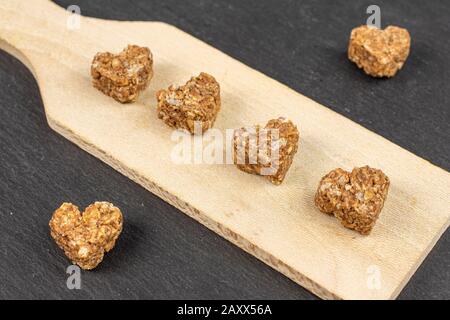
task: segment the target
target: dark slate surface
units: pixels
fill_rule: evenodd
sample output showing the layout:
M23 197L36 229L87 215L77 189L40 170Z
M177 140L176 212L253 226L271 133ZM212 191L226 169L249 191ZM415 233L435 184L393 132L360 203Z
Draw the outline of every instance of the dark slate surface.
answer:
M1 51L0 63L0 298L231 298L315 299L310 293L162 201L50 130L46 123L38 88L30 72L16 60ZM94 1L58 0L59 5L79 4L84 15L123 20L161 20L175 25L249 65L280 81L445 169L450 170L450 96L449 33L450 2L446 1L376 1L382 7L382 25L394 24L407 27L413 37L412 53L404 69L392 80L377 80L366 76L345 58L349 31L366 20L365 9L371 1L238 1L173 1ZM53 210L68 199L82 207L97 199L109 200L124 210L126 225L118 244L96 271L82 273L82 290L67 290L65 268L70 264L49 237L47 224ZM450 298L450 234L448 230L401 294L399 298Z

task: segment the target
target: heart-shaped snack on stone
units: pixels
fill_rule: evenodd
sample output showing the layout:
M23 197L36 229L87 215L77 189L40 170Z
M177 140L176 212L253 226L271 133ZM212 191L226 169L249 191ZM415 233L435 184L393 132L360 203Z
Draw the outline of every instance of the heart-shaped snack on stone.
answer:
M386 199L390 183L389 179L381 170L375 169L366 166L359 168L354 168L351 173L339 168L332 171L322 178L315 196L315 204L323 213L332 214L346 227L355 230L365 235L370 233L377 220Z
M120 54L113 54L108 52L98 53L94 57L91 68L91 73L93 80L93 86L105 94L122 103L134 102L137 98L140 92L144 90L148 85L153 75L153 58L150 49L133 45L129 45Z
M123 222L123 218L120 209L107 202L96 202L86 208L82 215L77 206L70 203L63 203L54 213L49 224L52 236L60 248L63 249L66 255L72 262L77 264L82 268L88 270L95 268L102 260L105 252L110 251L113 247L122 230Z
M352 30L348 50L348 56L350 60L357 64L358 67L363 69L368 74L374 77L392 77L401 69L409 54L411 41L409 32L405 29L394 26L390 26L383 30L377 28L372 26L363 25Z
M278 185L282 183L292 163L294 157L298 149L299 136L299 132L296 126L288 119L281 117L269 121L263 129L258 125L251 127L246 127L235 130L233 138L233 160L237 167L244 172L266 176L273 184Z

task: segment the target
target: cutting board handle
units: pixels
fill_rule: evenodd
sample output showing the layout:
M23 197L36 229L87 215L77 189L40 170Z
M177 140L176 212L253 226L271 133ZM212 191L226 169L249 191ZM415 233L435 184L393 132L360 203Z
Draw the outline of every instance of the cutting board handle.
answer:
M63 34L77 29L73 13L65 10L49 0L29 0L25 1L13 0L0 0L0 48L19 59L32 71L29 52L42 52L50 49L48 44L52 42L58 44ZM70 26L76 26L71 30Z

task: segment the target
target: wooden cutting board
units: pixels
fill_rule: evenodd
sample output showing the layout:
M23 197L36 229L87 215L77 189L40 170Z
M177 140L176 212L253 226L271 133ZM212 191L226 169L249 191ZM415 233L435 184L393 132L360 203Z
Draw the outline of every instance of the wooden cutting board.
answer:
M57 132L206 226L287 276L322 298L365 299L395 298L448 226L450 219L450 174L334 112L170 25L159 22L120 22L81 17L80 29L66 28L71 14L46 0L19 1L0 0L0 47L22 60L32 71L39 85L49 125ZM247 174L228 164L177 164L171 161L171 153L177 142L171 140L172 130L157 119L155 91L174 83L180 84L202 70L215 76L222 88L222 109L214 127L223 130L265 122L270 118L286 116L299 126L301 135L300 150L282 186L274 186L261 177ZM313 199L320 177L338 166L347 169L367 164L381 169L391 178L391 189L384 209L371 235L363 236L342 227L337 220L319 212L314 206ZM154 77L149 87L134 104L121 105L93 88L90 77L90 62L97 51L120 52L128 43L151 47L155 59Z

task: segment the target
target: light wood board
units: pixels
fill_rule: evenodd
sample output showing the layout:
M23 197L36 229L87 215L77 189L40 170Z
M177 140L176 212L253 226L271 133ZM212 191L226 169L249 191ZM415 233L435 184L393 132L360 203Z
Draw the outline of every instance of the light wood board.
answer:
M322 298L363 299L382 299L395 298L448 226L450 219L450 174L272 79L254 70L174 27L161 22L118 22L82 17L80 29L72 30L65 27L69 13L46 0L18 1L0 0L0 47L22 60L32 71L39 85L49 125L59 133L171 204ZM233 165L175 164L170 156L176 142L171 140L172 129L157 119L155 91L174 83L180 84L201 71L214 75L221 85L222 108L214 127L222 130L260 123L279 116L286 116L299 126L301 137L300 149L282 186L274 186L265 179L239 171ZM371 236L362 236L341 226L336 219L321 213L314 207L313 198L320 177L338 166L347 169L367 164L382 169L391 179L390 194ZM128 43L151 47L155 60L154 77L149 87L135 104L122 105L92 88L90 76L90 62L97 51L120 52Z

